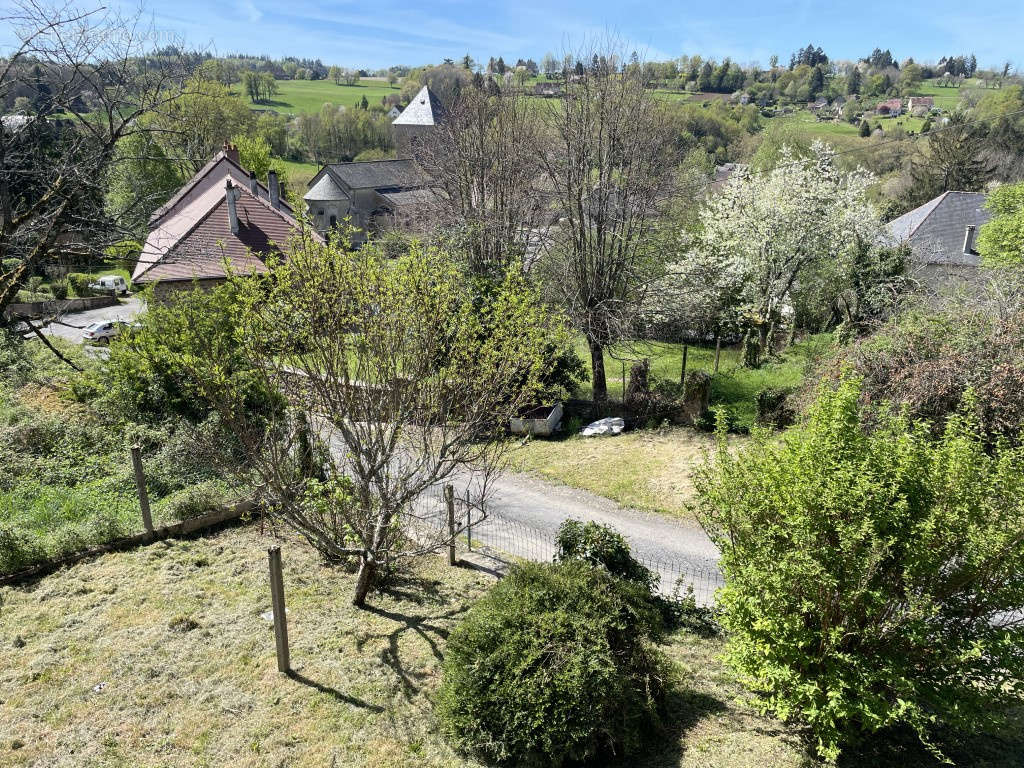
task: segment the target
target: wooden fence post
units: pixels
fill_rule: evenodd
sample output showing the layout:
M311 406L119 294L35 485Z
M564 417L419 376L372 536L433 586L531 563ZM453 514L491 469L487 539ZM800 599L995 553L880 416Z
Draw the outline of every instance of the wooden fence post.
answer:
M272 603L272 610L275 634L277 662L278 671L282 673L288 673L290 669L286 611L283 582L281 554L280 547L273 547L268 549L269 568Z
M449 484L444 486L444 496L447 508L447 522L449 535L448 552L448 560L450 566L454 566L456 562L455 523L455 514L454 491L453 486Z
M141 455L141 449L139 445L135 445L131 447L131 457L133 465L137 490L143 522L146 532L152 534L154 531L152 520Z
M466 494L466 510L467 518L466 522L467 532L467 546L470 551L472 551L472 508L470 502L470 492L467 487Z
M715 348L714 369L713 371L716 375L719 370L719 363L721 347L721 336L720 331L716 331L715 339L716 343Z
M687 366L688 350L688 345L684 344L682 354L682 359L680 379L680 384L685 384L685 378Z

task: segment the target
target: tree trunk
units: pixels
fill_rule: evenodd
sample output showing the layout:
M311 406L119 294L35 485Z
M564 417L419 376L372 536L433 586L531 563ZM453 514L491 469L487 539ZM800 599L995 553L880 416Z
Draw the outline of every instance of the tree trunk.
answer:
M602 402L606 401L608 396L603 347L599 342L592 340L587 340L591 355L592 377L592 397L595 402Z
M375 580L377 566L376 562L364 555L361 558L352 603L356 607L364 607L366 598Z

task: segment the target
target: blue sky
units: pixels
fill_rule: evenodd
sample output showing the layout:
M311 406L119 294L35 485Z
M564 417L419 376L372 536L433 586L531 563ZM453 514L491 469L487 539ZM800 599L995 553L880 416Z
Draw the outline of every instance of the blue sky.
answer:
M859 58L875 47L890 48L899 59L938 60L942 55L975 52L981 65L1000 65L1007 59L1024 68L1024 4L1018 0L959 2L948 0L866 0L835 2L812 0L692 2L586 0L493 2L462 0L418 1L390 0L145 0L145 7L161 28L184 36L191 45L218 53L241 51L278 57L289 54L323 59L323 63L375 68L398 64L419 65L469 53L478 60L500 55L513 60L576 49L588 40L612 32L622 40L627 51L636 48L650 58L674 57L687 53L765 64L774 52L785 62L792 51L813 41L834 58ZM7 44L9 31L0 31L0 41ZM11 0L0 0L0 9L9 7ZM132 0L111 0L129 5Z

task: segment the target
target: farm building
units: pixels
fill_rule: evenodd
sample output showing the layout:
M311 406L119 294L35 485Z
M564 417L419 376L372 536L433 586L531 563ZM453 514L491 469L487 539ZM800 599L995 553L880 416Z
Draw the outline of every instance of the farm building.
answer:
M392 123L399 159L328 164L312 178L304 198L309 206L314 225L319 232L324 233L345 220L354 227L353 244L358 245L365 241L367 234L382 226L409 226L430 203L435 194L430 188L430 180L414 159L417 146L429 141L444 118L444 110L437 98L426 85Z

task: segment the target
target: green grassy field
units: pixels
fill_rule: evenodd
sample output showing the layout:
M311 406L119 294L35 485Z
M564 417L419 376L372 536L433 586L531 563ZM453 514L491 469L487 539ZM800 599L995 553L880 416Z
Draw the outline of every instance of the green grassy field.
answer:
M944 110L953 110L958 106L961 96L959 88L953 87L946 87L940 86L936 80L930 80L922 83L915 95L930 96L934 97L934 106ZM963 87L969 87L976 86L978 81L977 80L966 81Z
M307 191L308 183L320 169L317 164L283 160L275 158L275 162L280 163L284 168L287 175L288 193L293 199L296 195L299 199Z
M477 767L482 764L452 751L440 733L432 710L448 636L464 612L494 583L491 577L469 569L448 567L440 557L423 557L360 610L348 604L355 576L342 569L325 567L307 545L292 536L277 538L251 525L191 540L161 542L128 552L112 553L21 587L0 587L0 691L0 765L16 768L45 765L86 765L100 768L230 766L237 768L350 766L354 768ZM661 647L678 670L666 711L667 728L649 736L641 753L609 764L640 768L818 768L795 727L757 714L720 658L724 641L676 630ZM276 673L272 626L261 616L270 606L266 548L281 545L293 676ZM863 751L846 754L839 765L922 768L939 765L919 746L876 737ZM958 765L1000 768L1021 764L1021 734L1010 732L1000 741L976 736L951 752Z
M238 97L243 99L247 105L255 109L269 109L284 114L314 113L319 111L325 103L341 106L352 107L360 103L361 99L365 96L370 105L380 104L382 97L400 92L400 86L391 87L385 81L369 80L353 85L337 85L329 80L278 80L277 85L280 92L264 103L251 103L241 90Z
M728 407L733 420L739 429L749 429L754 423L756 393L765 387L794 388L800 385L810 363L833 343L831 333L811 336L771 359L759 369L747 369L740 366L740 351L738 347L723 347L719 363L719 371L712 381L711 404ZM632 363L645 358L649 359L651 374L657 378L678 381L681 370L683 344L661 342L634 342L628 345L622 345L605 351L606 374L610 399L621 399ZM688 345L687 370L699 370L711 373L714 369L714 346ZM585 343L581 337L576 342L576 352L589 366L590 356ZM589 381L582 385L579 395L590 398L592 385Z

